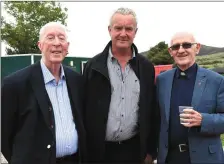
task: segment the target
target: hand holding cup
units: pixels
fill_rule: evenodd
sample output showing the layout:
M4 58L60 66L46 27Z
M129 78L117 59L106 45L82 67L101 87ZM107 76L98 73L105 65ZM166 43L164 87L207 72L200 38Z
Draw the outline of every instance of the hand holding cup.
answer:
M187 106L179 106L180 119L180 123L186 127L190 127L199 126L201 125L202 118L201 114L194 110L193 107Z

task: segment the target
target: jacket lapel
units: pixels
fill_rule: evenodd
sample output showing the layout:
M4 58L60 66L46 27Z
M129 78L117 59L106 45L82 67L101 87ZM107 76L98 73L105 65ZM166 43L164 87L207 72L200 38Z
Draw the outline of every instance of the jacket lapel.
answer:
M78 94L79 92L77 90L81 89L76 87L80 85L78 85L76 80L73 80L69 77L71 77L69 74L69 72L66 67L63 67L64 69L66 79L67 87L68 92L71 104L72 110L73 112L76 111L77 107L78 108L77 104L81 102L76 102L80 99L78 99ZM74 76L73 74L72 76Z
M202 94L204 90L206 83L206 79L207 81L205 70L204 72L203 68L198 67L197 75L196 76L196 80L195 82L193 94L192 101L191 105L195 108L193 109L197 109L198 106L200 102L200 100L202 96Z
M50 102L47 92L45 88L45 86L42 71L40 66L40 62L39 62L35 64L34 63L33 68L31 78L30 80L32 88L34 91L35 96L37 99L38 103L40 107L40 109L44 117L44 119L49 129L50 129L51 121L50 123L51 118L49 110L51 110L48 108L52 108L49 102Z
M164 94L164 106L166 117L167 122L169 123L170 107L171 94L173 81L174 76L176 69L175 67L174 69L173 69L168 73L167 73L165 78L163 80L164 85L161 85L166 87L162 88L165 90L163 91L167 91Z

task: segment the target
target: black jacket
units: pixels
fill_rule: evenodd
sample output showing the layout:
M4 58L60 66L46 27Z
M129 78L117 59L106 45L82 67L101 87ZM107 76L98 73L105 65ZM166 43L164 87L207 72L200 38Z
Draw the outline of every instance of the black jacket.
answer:
M107 64L107 60L109 49L111 45L111 40L103 51L103 52L97 55L88 61L85 67L84 72L86 92L84 118L84 122L87 133L87 143L89 159L91 161L102 161L104 156L105 146L105 137L109 108L111 97L111 87L108 72ZM155 80L155 73L153 64L143 56L139 54L137 49L134 43L132 46L135 51L136 57L130 60L130 64L135 73L140 81L139 119L140 133L141 152L141 156L142 160L145 158L147 153L151 154L155 157L157 153L157 146L158 134L156 110L155 106L156 102L156 95L154 82Z
M38 62L3 79L1 95L1 120L2 134L1 139L2 147L1 151L10 164L56 164L56 155L55 130L53 112L51 103L45 88L43 76L41 69L40 62ZM85 158L86 154L86 135L82 119L81 111L83 107L83 98L84 94L83 77L69 68L64 66L64 69L73 115L77 130L79 139L78 141L80 153L80 159Z

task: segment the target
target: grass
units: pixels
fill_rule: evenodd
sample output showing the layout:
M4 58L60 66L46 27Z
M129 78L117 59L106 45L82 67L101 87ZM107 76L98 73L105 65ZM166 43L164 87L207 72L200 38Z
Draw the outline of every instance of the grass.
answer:
M223 68L224 66L224 53L222 52L223 53L219 53L208 55L200 56L196 56L196 62L201 66L205 68L211 69L221 67L219 68Z

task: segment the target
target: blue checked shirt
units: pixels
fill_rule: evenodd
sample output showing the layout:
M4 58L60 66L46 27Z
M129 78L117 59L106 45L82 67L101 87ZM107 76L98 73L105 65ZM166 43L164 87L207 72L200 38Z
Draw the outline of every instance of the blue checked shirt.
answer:
M76 129L76 126L73 120L73 117L68 93L67 88L64 71L62 65L61 68L61 72L60 79L57 84L55 79L54 77L45 65L41 59L41 67L43 74L45 86L46 89L49 97L52 104L54 115L55 120L56 140L56 157L60 157L73 154L77 152L78 144L78 137Z

